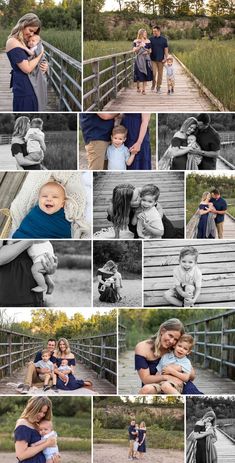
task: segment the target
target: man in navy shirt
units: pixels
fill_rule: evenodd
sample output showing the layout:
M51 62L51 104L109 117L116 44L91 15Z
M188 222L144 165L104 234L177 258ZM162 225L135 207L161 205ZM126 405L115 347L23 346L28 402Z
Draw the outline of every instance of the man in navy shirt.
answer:
M202 156L202 160L198 167L199 170L216 170L216 161L220 153L220 137L218 133L211 125L211 119L209 114L203 113L197 116L198 126L198 132L196 136L197 141L201 149L192 149L188 152L191 154L198 154Z
M151 47L151 55L150 55L152 63L153 78L152 85L152 90L154 90L156 85L156 79L157 81L157 93L161 93L161 89L163 73L164 62L165 62L168 55L168 43L165 37L161 35L161 31L160 26L153 26L153 36L150 37Z
M37 371L36 367L33 364L41 360L42 360L42 351L38 351L35 356L34 362L30 361L28 365L26 375L23 384L19 384L18 387L19 392L23 394L27 394L32 384L38 383L43 384L40 380ZM50 360L52 363L56 363L56 357L54 357L54 353L56 346L56 340L52 338L50 338L47 342L47 350L49 351L51 355ZM53 390L57 393L57 389L56 386L53 386ZM42 371L45 369L40 369L41 374L42 373L46 373L46 371Z
M103 170L105 166L105 155L106 151L111 139L112 130L114 126L114 119L119 113L81 113L79 116L80 121L80 125L83 135L88 162L88 169L93 170Z
M136 429L136 424L135 420L132 420L128 428L129 438L129 445L128 460L133 460L133 448L135 439L137 434Z
M220 193L218 189L213 189L211 192L211 197L210 201L213 203L215 210L216 215L215 222L219 239L223 239L224 223L225 216L227 208L227 204L225 200L220 196Z

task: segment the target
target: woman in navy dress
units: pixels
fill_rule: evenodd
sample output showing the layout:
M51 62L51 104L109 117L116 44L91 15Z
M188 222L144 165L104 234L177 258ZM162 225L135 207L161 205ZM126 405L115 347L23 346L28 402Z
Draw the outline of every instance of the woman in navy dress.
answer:
M143 458L144 454L145 452L146 454L146 426L144 421L143 420L140 424L139 431L138 429L139 444L138 451L140 455L140 458Z
M21 116L16 119L13 132L11 145L11 149L12 155L15 159L17 168L22 168L25 170L40 170L41 166L40 162L36 163L30 159L27 158L28 154L27 149L27 144L25 140L25 136L30 126L30 119L26 116ZM34 140L40 141L40 137L36 134L33 135Z
M45 463L46 460L42 451L48 447L56 446L56 438L50 437L35 446L32 445L41 440L38 428L40 421L45 420L52 420L52 403L48 397L42 396L44 397L31 397L16 424L14 432L16 459L22 463ZM53 463L60 463L60 455L55 455L54 458Z
M75 363L75 359L74 355L71 351L67 339L61 337L58 342L57 349L54 354L56 358L56 364L58 368L61 364L61 359L68 359L68 366L73 370L68 370L69 380L65 386L66 377L65 376L66 372L60 372L56 367L54 371L57 375L57 380L56 387L66 391L70 391L78 389L82 387L87 387L92 386L92 382L88 380L85 381L81 379L81 380L77 379L74 375Z
M216 226L214 218L208 215L212 213L211 207L213 207L212 203L210 203L210 201L211 197L210 192L204 192L201 201L199 205L198 212L200 216L197 229L197 238L202 239L202 238L215 239L216 235Z
M147 82L153 80L152 67L150 56L151 52L151 45L150 41L147 37L147 31L141 28L138 32L137 37L133 43L133 52L136 54L134 66L134 82L137 82L137 92L139 93L141 92L144 96L146 93L146 88ZM140 88L140 83L142 83L142 91Z
M122 124L128 129L127 138L125 144L128 148L132 154L136 154L134 161L131 166L127 166L127 170L151 170L151 151L150 140L149 127L150 114L144 113L125 113L122 120Z
M156 388L150 384L152 383L156 383L166 379L167 372L163 375L156 375L156 368L162 356L166 353L170 352L181 336L185 332L184 327L181 321L175 318L166 321L161 324L157 333L148 340L143 341L137 344L135 350L135 367L142 382L142 387L139 394L156 394ZM202 394L190 380L184 385L183 394L191 394L200 395ZM195 379L195 373L192 369L190 378ZM167 370L166 366L165 370Z
M7 55L12 67L11 86L13 90L13 111L19 112L26 111L38 111L38 101L32 85L28 76L28 74L32 72L39 63L43 55L43 51L36 57L28 61L29 56L25 48L30 37L31 37L35 34L39 34L41 25L39 18L34 13L28 13L21 18L11 32L6 43L6 49ZM40 67L43 72L47 71L48 67L48 63L40 63Z
M214 444L217 439L216 435L215 426L216 415L212 409L211 409L206 412L202 418L197 421L192 432L187 439L190 443L187 449L187 457L186 459L187 463L191 463L192 461L196 463L217 463L217 452Z

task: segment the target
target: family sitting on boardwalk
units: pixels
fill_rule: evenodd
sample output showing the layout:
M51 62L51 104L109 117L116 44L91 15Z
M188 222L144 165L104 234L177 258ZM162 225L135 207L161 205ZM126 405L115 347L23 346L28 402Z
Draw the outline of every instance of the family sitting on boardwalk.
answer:
M175 90L175 73L173 63L173 57L168 54L168 43L166 38L161 33L161 29L158 25L153 27L152 31L153 35L148 39L146 29L139 29L137 36L133 43L133 51L135 54L134 80L137 84L137 92L145 96L147 81L152 82L151 90L155 91L159 94L161 93L161 89L163 77L163 71L165 67L167 83L167 89L166 91L167 95L172 95Z
M29 393L30 389L33 385L40 387L43 385L44 392L51 390L57 393L59 389L66 391L70 391L85 387L92 387L92 382L88 380L77 379L74 375L75 369L75 357L70 348L68 341L64 338L59 339L56 347L56 339L50 338L47 342L47 347L41 351L37 352L33 363L31 360L28 365L24 383L18 385L17 389L21 394L25 394Z

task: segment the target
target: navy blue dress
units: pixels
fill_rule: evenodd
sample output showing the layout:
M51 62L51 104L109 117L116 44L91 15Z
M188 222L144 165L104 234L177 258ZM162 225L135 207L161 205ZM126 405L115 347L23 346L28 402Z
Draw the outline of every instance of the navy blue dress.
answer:
M134 68L134 82L141 82L152 81L153 79L152 69L151 60L149 55L146 55L146 58L148 58L146 61L146 66L147 74L144 73L139 70L137 62L135 59ZM151 43L146 43L145 45L145 49L147 50L151 49ZM133 42L133 47L139 46L138 45L137 40Z
M183 154L183 155L175 157L172 162L171 169L169 170L186 170L187 156L187 154ZM180 148L181 147L186 147L187 145L187 139L179 138L181 137L174 136L171 142L171 146Z
M146 451L146 436L145 439L142 444L138 447L138 451L142 453L145 453ZM146 433L146 430L144 429L139 429L138 432L139 442L141 442L143 438Z
M149 369L150 373L150 375L155 375L156 373L156 368L160 360L160 358L155 360L148 360L143 356L135 354L135 370L146 369L150 368ZM203 395L203 393L199 391L192 381L189 380L186 384L184 384L182 395L186 395L190 394L195 395ZM143 382L141 386L144 386Z
M32 85L27 74L20 70L18 64L25 60L28 60L28 56L27 52L23 49L19 47L16 47L7 52L8 58L12 67L12 75L10 87L12 87L13 91L13 111L17 111L21 112L28 111L38 111L38 103L37 98Z
M67 390L75 390L84 386L84 381L82 380L76 379L74 375L71 372L69 375L69 381L67 385L65 385L61 378L60 379L58 375L57 377L57 381L56 385L58 389ZM68 366L75 366L75 360L74 358L72 359L68 359ZM59 367L61 364L61 358L57 358L56 361L57 366Z
M197 238L202 239L200 238L215 238L210 235L207 237L206 234L207 224L208 218L208 214L204 214L200 216L200 217L198 225L198 229ZM204 210L208 209L208 206L204 204L200 204L199 207L200 210Z
M150 139L149 128L148 128L144 137L140 150L135 157L134 161L131 166L127 166L127 170L151 170L151 152ZM122 121L122 125L126 127L128 131L126 140L125 144L129 149L136 142L139 136L140 128L142 121L142 113L125 113Z
M39 433L36 429L33 429L25 425L18 425L14 432L15 442L18 441L25 441L27 442L29 447L33 444L41 440L41 437ZM45 457L42 452L37 453L34 457L28 458L24 460L21 460L20 463L45 463L46 461Z

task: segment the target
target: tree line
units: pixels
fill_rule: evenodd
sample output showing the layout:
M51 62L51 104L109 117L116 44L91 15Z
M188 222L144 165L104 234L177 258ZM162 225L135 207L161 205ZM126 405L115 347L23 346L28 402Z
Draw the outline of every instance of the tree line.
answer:
M12 134L14 129L15 121L21 116L27 116L31 120L36 117L43 119L43 130L47 132L50 131L77 131L77 119L76 114L53 113L53 114L47 113L27 114L23 113L23 114L19 113L15 114L11 113L0 114L0 132L3 134Z
M128 274L133 274L141 276L142 268L142 249L140 241L116 241L115 244L111 241L94 241L93 246L93 261L94 273L96 274L97 269L101 267L109 260L113 260L118 265L118 269L122 274L123 278L128 278Z
M202 175L195 173L190 173L187 177L187 186L186 193L187 201L192 201L199 198L202 193L206 191L210 191L214 188L218 189L222 195L226 198L235 198L234 177L232 174L231 176L221 175L216 176L210 175Z

